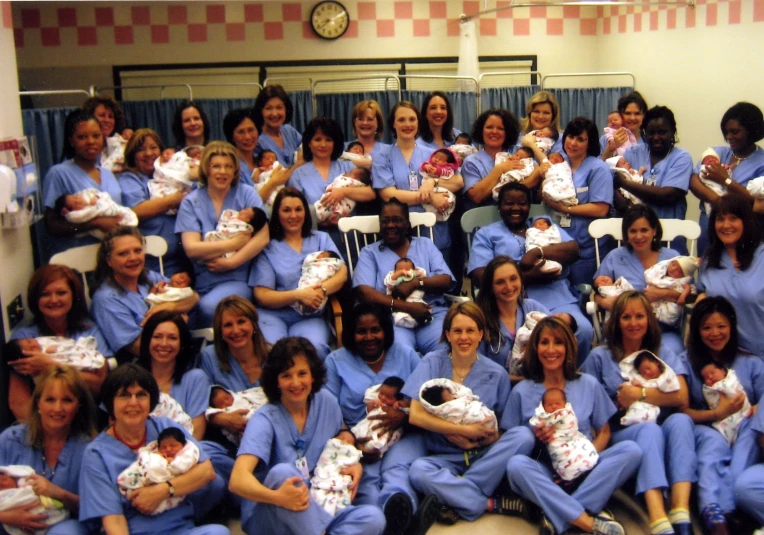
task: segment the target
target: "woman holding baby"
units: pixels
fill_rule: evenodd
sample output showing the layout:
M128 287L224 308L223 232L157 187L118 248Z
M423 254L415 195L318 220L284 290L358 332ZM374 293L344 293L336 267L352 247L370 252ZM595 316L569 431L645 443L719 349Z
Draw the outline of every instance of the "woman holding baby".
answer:
M41 376L34 390L25 424L12 426L0 434L0 466L23 465L33 468L36 474L26 479L36 494L58 500L73 517L51 526L46 523L47 513L32 513L29 506L10 509L0 512L0 523L29 532L45 530L52 535L78 535L87 533L86 528L77 519L80 501L79 496L79 476L85 448L90 440L95 436L95 406L84 380L72 368L55 366Z
M208 233L215 231L224 211L240 212L252 208L262 209L262 200L253 187L240 183L239 171L239 160L235 148L228 143L215 141L206 146L200 162L200 177L201 187L187 196L181 204L177 217L175 231L180 234L185 252L194 264L195 288L201 297L197 322L199 326L211 326L215 306L220 300L229 295L238 295L247 298L252 294L247 282L251 260L263 250L269 239L268 231L265 226L252 232L241 232L227 239L212 241L204 240Z
M561 129L559 104L555 96L550 92L542 90L533 95L528 101L525 108L526 116L521 121L521 130L514 151L523 146L531 148L537 161L543 161L545 154L536 150L536 136L531 133L549 129L558 136L548 153L561 152L563 148L562 140L559 134Z
M711 534L739 533L731 514L735 508L734 481L741 473L758 460L757 434L751 427L751 414L764 394L764 363L761 358L744 350L740 345L737 326L739 316L732 304L723 296L705 298L695 305L690 322L690 331L685 359L688 365L689 405L682 410L695 422L695 444L698 460L698 500L703 521ZM732 391L718 388L729 382L736 378L736 388Z
M94 337L97 343L95 348L105 357L110 357L112 352L97 325L89 318L83 286L80 277L69 267L58 265L46 265L36 270L29 282L27 294L27 302L33 315L32 325L15 329L10 341L31 340L43 336L47 337L54 336L77 340L83 337ZM33 380L58 364L51 356L36 348L32 350L22 349L22 358L9 362L10 370L8 392L8 401L9 407L18 421L26 421L34 388ZM105 366L97 371L80 372L93 395L97 395L109 368Z
M593 443L599 459L594 467L571 482L563 482L547 461L536 459L529 454L512 456L506 466L507 475L512 490L540 507L544 514L541 526L543 533L563 533L572 526L588 533L624 533L623 528L614 520L600 514L615 490L621 487L637 469L642 455L639 446L631 440L624 440L611 445L610 419L616 412L616 408L603 387L594 377L576 371L576 340L569 327L557 317L547 317L538 322L531 335L523 364L523 373L526 379L513 388L500 425L504 428L522 430L532 443L535 438L548 445L555 437L555 427L548 425L531 426L530 419L539 413L542 400L548 390L557 389L564 393L564 400L576 415L580 432Z
M616 443L626 440L636 442L641 448L643 459L636 476L636 493L644 495L651 527L663 529L665 533L675 532L683 535L692 533L689 516L691 486L696 480L697 459L693 447L693 423L686 415L672 412L688 404L687 371L683 360L661 343L661 331L649 301L644 294L632 290L622 294L615 299L606 328L607 345L594 348L582 367L583 372L595 377L619 408L618 417L611 420L612 440ZM665 373L676 374L677 383L674 388L661 390L656 386L643 384L644 376L637 381L624 380L628 363L632 361L631 368L636 368L635 354L641 351L649 351L659 359ZM660 412L655 420L639 423L619 417L637 401L660 407ZM664 505L663 492L670 487L671 508L667 515Z
M602 152L601 156L603 160L609 159L623 152L632 144L645 144L642 125L649 106L638 91L632 91L618 100L616 109L620 117L620 125L612 135L612 140L608 135L604 135L599 139Z

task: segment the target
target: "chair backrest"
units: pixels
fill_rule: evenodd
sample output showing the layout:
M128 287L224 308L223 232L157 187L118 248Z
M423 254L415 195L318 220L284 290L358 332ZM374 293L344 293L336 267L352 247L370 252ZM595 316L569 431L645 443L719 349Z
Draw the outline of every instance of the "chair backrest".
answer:
M100 244L93 244L71 248L56 254L50 259L49 263L54 264L63 265L78 271L82 276L87 305L90 309L90 295L86 273L92 272L96 269L97 261L97 254Z
M166 241L162 236L154 235L147 235L145 238L145 252L158 258L161 274L164 275L163 256L167 253L168 245Z
M472 208L463 214L460 222L462 231L466 236L468 252L471 250L471 241L475 233L481 228L501 220L498 207L494 205ZM529 213L529 217L534 217L547 214L546 205L538 204L532 204Z
M661 226L663 230L663 240L669 248L672 241L678 237L685 237L688 241L688 249L691 256L695 256L696 241L700 234L701 230L699 224L694 221L675 219L660 219ZM588 228L589 233L595 240L595 251L597 266L599 266L601 262L597 240L607 235L611 236L617 240L619 247L622 243L623 239L621 225L622 227L622 218L611 218L607 219L598 219L591 222Z
M349 264L350 276L352 277L355 263L362 248L377 241L380 228L379 216L353 216L341 218L338 222L338 227L342 234L343 239ZM412 229L415 229L418 237L422 237L421 226L429 229L429 238L433 240L433 228L436 223L436 214L429 212L410 212L409 218Z

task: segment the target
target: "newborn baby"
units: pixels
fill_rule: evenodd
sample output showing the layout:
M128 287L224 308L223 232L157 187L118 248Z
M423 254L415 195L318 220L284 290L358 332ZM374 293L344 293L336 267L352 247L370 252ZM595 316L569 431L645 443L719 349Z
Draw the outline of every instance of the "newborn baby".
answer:
M389 272L385 277L384 282L386 289L386 295L392 295L394 289L401 284L421 277L422 278L426 277L426 271L422 268L416 267L411 259L405 257L400 259L395 263L393 271ZM408 312L397 311L393 313L393 318L395 325L406 328L413 329L418 326L418 322ZM424 290L416 289L406 297L406 302L414 302L425 303L424 299Z
M335 275L344 264L344 261L335 253L331 251L317 251L306 256L303 262L301 274L297 288L300 289L320 287L324 292L324 298L321 304L317 309L313 309L296 300L291 306L294 310L303 315L312 315L324 309L325 306L328 301L328 295L323 283Z
M622 378L634 386L655 388L664 393L677 392L680 386L675 372L660 359L650 351L642 350L625 357L619 364ZM621 419L621 424L625 426L647 422L656 422L661 408L643 401L634 401Z
M607 142L612 141L615 133L621 130L625 131L627 134L627 139L621 146L617 147L615 151L618 156L622 156L628 148L637 144L636 136L629 130L623 127L623 120L620 112L616 110L610 113L607 118L608 122L608 126L604 128L604 132Z
M574 206L578 204L575 186L573 182L572 173L570 166L559 153L550 153L546 161L552 165L546 173L542 186L542 194L553 201L561 202L567 206Z
M458 170L461 163L455 152L448 148L441 148L435 150L431 155L429 160L423 163L420 167L420 173L423 179L430 178L435 179L437 184L442 180L449 180ZM436 214L436 221L446 221L454 211L456 203L456 196L446 188L436 185L433 189L433 193L445 195L447 199L447 204L445 209L438 210L432 203L426 203L422 205L425 210Z
M562 480L566 482L572 481L594 468L599 459L598 454L592 442L582 433L578 429L578 420L563 390L556 388L546 390L541 402L535 410L534 416L528 421L531 426L550 426L554 428L554 435L552 439L547 445L547 449L551 458L553 467Z
M45 496L37 496L27 479L36 473L31 467L23 465L10 465L0 467L0 511L8 511L13 509L31 507L25 511L32 515L43 515L43 519L38 521L49 527L69 518L69 512L61 501ZM3 524L3 528L12 535L43 535L48 528L29 531L9 524Z
M723 197L727 192L727 187L708 178L708 166L712 164L720 165L720 158L713 148L708 148L701 154L701 165L699 171L699 177L702 183L718 195ZM704 203L706 214L710 214L712 207L711 203L705 201ZM729 171L728 166L725 166L725 168Z
M185 411L180 403L169 394L161 392L157 405L151 413L151 416L160 417L165 417L170 419L180 426L190 434L193 434L194 428L192 419Z
M62 215L69 223L80 224L88 222L98 217L119 217L119 225L134 227L138 225L137 215L129 208L119 205L113 200L108 192L103 192L91 187L74 194L63 195L56 200L54 210ZM92 229L85 233L78 233L77 236L82 236L88 234L100 240L104 239L105 233L98 229Z
M192 281L190 275L186 272L180 272L173 274L170 278L170 283L164 286L158 285L152 288L149 294L145 299L150 307L162 303L173 302L177 302L190 297L194 294L191 284Z
M741 393L746 395L743 407L738 411L720 420L713 422L712 426L724 436L730 446L734 444L737 438L740 427L743 421L751 412L752 408L744 389L737 377L735 370L725 368L711 362L700 368L704 383L702 389L704 397L710 409L718 407L721 397L732 398Z
M264 150L258 155L257 160L258 167L253 172L252 179L255 185L256 190L259 192L262 188L271 178L273 171L281 167L275 152L268 150ZM264 204L270 208L272 208L276 195L284 186L280 185L274 190Z
M222 212L215 230L206 233L204 237L204 241L210 242L227 240L246 233L250 236L262 229L267 222L267 217L261 209L254 207L237 210L227 209ZM223 256L227 258L233 256L236 252L229 252Z
M316 465L311 482L310 495L312 499L332 515L351 505L351 492L349 488L353 479L348 475L341 474L343 470L359 463L362 453L353 446L344 442L337 438L332 438L327 443Z
M193 159L184 151L172 152L167 161L161 156L155 160L153 177L147 183L150 199L163 198L182 192L189 193L193 188L193 184L191 166ZM177 209L170 209L165 214L172 215L177 213Z
M544 127L544 128L528 132L536 138L536 145L546 156L550 151L559 137L559 133L552 127Z
M545 216L535 218L531 228L527 228L525 246L527 252L535 248L542 248L548 245L561 243L561 237L559 229ZM547 260L542 258L539 263L541 264L540 270L545 273L561 273L563 268L561 264L552 260ZM526 267L521 263L521 267Z
M498 165L508 160L513 160L522 163L524 168L512 170L502 174L497 184L492 190L493 200L498 201L499 192L504 185L512 181L521 182L526 178L531 175L535 167L535 161L531 149L527 147L520 147L514 155L504 152L497 153L495 160L495 165Z
M336 225L340 218L350 216L356 205L356 201L348 197L345 197L331 207L328 206L328 199L332 191L336 189L342 188L363 187L371 185L371 176L369 170L357 167L342 175L338 175L327 187L324 193L319 200L314 203L317 217L319 223L327 223L331 225Z
M210 407L206 410L205 415L208 419L213 415L222 412L228 413L246 409L249 412L242 417L248 422L258 409L268 403L262 387L255 387L238 392L233 392L219 385L214 385L211 389L209 403ZM239 444L241 436L234 435L223 428L222 432L232 443Z
M523 376L522 365L526 348L533 330L538 322L548 315L539 311L531 311L525 317L524 323L517 330L512 350L508 356L507 368L510 376Z
M371 165L372 158L370 155L366 155L363 145L357 141L349 143L344 152L341 155L339 159L354 162L357 166L367 168Z
M469 134L463 132L456 136L453 146L451 145L450 149L455 152L458 158L463 162L466 157L478 151L472 145L472 139Z
M104 150L106 157L101 160L100 166L109 170L116 174L122 172L124 168L124 152L129 136L126 137L116 132L114 135L107 138Z
M462 424L484 423L490 429L496 430L498 426L496 417L493 411L485 406L473 392L470 388L445 378L439 378L426 381L420 389L420 402L425 409L432 414L453 423Z
M129 499L135 490L143 487L166 482L173 478L185 473L198 463L200 454L198 448L192 441L188 440L181 429L174 427L169 427L160 432L157 441L153 441L138 450L138 458L125 469L117 478L117 485L122 495ZM162 500L151 514L155 515L175 507L181 503L186 496L175 495Z
M649 286L665 289L672 289L678 291L680 295L676 303L663 300L652 302L652 307L658 321L667 325L675 325L679 322L682 312L682 307L691 293L696 290L692 282L692 277L698 267L698 263L695 258L687 256L678 256L671 259L664 260L657 263L652 267L645 270L645 280Z
M634 170L626 159L620 156L616 156L605 160L612 172L617 173L625 179L638 184L644 184L643 174L646 169L643 167L638 170ZM633 204L640 204L643 202L637 196L623 188L619 188L620 193Z
M381 384L370 387L365 391L364 400L367 405L367 417L362 420L351 429L352 434L356 437L358 448L365 453L379 452L382 456L394 443L401 439L402 429L399 428L391 432L382 432L374 428L380 421L372 418L386 413L383 408L408 412L409 402L403 398L401 391L405 382L397 376L389 376Z
M31 352L40 352L44 353L58 364L70 366L82 372L99 372L106 364L106 359L97 349L98 342L95 337L89 336L81 337L76 340L64 337L52 336L44 336L36 338L20 339L10 342L11 347L14 343L18 352L9 347L9 353L6 357L7 363L20 358L25 358L24 351ZM39 375L32 378L37 382Z

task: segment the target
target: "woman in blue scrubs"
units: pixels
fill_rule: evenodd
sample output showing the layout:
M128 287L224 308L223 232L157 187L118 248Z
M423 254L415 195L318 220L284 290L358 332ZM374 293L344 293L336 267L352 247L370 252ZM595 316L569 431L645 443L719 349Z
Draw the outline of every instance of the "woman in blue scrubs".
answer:
M262 200L253 187L241 183L238 175L239 161L235 148L228 143L215 141L206 146L200 162L200 177L201 187L187 196L181 204L176 220L175 231L180 234L185 252L194 263L195 277L195 288L201 297L197 322L199 327L210 326L216 305L224 297L235 294L247 298L251 295L247 282L251 261L268 244L268 230L264 227L249 237L245 234L221 241L204 241L204 235L215 230L223 210L241 210L247 208L263 208Z
M622 188L633 194L649 206L663 219L685 219L687 205L686 198L692 172L692 158L688 152L675 146L677 142L677 126L673 112L665 106L655 106L645 114L643 135L646 143L630 147L623 155L633 169L645 168L644 183L640 184L624 179L621 174L616 173L613 180L615 190L614 205L619 213L623 213L630 203L619 193L618 188ZM687 255L686 241L684 238L677 238L671 245L682 254Z
M605 160L616 155L616 150L627 141L629 132L634 135L638 145L642 145L646 142L642 136L642 126L645 115L648 110L647 103L638 91L633 91L628 94L620 98L617 103L617 111L620 112L625 130L617 132L613 137L613 141L609 143L605 134L600 137L600 145L602 152L601 159Z
M755 144L764 137L764 115L756 105L745 102L738 102L727 110L721 120L721 133L729 145L714 147L721 163L711 165L706 178L726 187L728 192L750 199L746 186L751 179L764 176L764 151ZM708 243L708 215L706 211L705 203L713 203L720 197L701 182L699 176L701 162L697 163L690 181L690 189L700 200L700 216L701 236L697 242L699 252L703 253Z
M758 461L759 455L756 432L752 429L750 417L742 421L735 443L731 447L724 436L710 425L742 409L745 397L741 394L732 398L721 396L719 404L715 409L710 409L702 393L704 381L699 372L706 364L714 363L721 367L734 370L752 406L756 406L764 393L764 363L760 357L750 354L738 345L738 331L735 327L740 317L731 303L724 297L708 297L697 303L691 317L687 352L684 356L689 369L688 382L691 405L683 410L695 423L695 442L698 459L698 503L703 520L710 533L727 533L727 518L735 509L734 481L737 477Z
M744 510L749 514L754 517L760 527L764 527L764 461L759 463L746 469L735 481L735 495L736 503L739 508ZM756 432L759 444L759 448L764 448L764 411L757 411L752 418L751 429Z
M604 276L609 277L613 282L623 276L635 290L643 292L649 301L667 301L676 302L681 293L672 289L664 289L646 285L644 272L659 262L678 256L679 252L661 245L663 229L657 215L651 208L643 204L638 204L631 207L624 215L622 222L623 245L607 254L594 275L594 290L598 289L597 277ZM678 355L684 351L684 343L675 326L661 324L663 335L663 343L674 353ZM598 306L608 311L612 310L616 297L605 297L595 293L594 299Z
M320 251L330 251L339 257L339 251L327 233L312 230L311 217L305 197L292 187L284 187L274 199L273 214L269 224L271 240L253 264L248 283L253 289L255 301L259 304L259 326L266 340L273 343L286 336L303 336L312 342L322 359L329 354L330 329L321 311L317 311L324 299L340 291L347 279L347 267L343 264L337 272L319 286L298 288L303 262L308 255ZM303 315L290 306L299 302L315 312Z
M737 329L741 348L764 359L764 338L761 333L761 321L764 315L764 246L761 242L761 234L753 214L750 201L735 195L726 195L717 201L710 217L709 226L710 243L704 255L699 271L697 288L703 295L724 297L735 304L738 318Z
M638 445L629 439L609 446L611 436L609 420L616 412L616 408L599 382L592 376L576 372L576 346L575 337L567 325L558 318L546 317L539 322L532 333L525 356L523 371L526 379L513 388L500 425L506 429L525 425L543 444L548 444L554 436L554 429L548 426L530 427L529 422L547 389L556 388L563 390L578 419L579 431L592 441L599 454L599 462L570 493L553 479L554 471L549 463L524 455L516 455L507 462L507 474L512 490L541 507L546 517L542 520L541 533L563 533L572 526L588 533L624 535L624 529L615 520L599 515L615 490L621 487L638 468L642 454Z
M543 152L535 148L535 136L525 137L532 131L550 127L560 135L549 152L559 152L563 150L560 119L560 108L556 97L550 92L542 90L533 95L525 105L526 117L521 120L521 131L513 152L521 146L526 146L532 149L539 164L544 158Z
M591 283L596 268L594 240L589 234L588 228L591 221L608 216L613 197L613 176L607 165L598 158L600 151L597 128L593 121L585 117L576 117L568 124L562 137L564 150L573 173L573 178L578 204L574 206L569 206L559 201L554 201L543 195L544 201L560 217L559 224L578 242L580 249L580 259L570 267L569 279L574 285Z
M258 141L258 152L265 150L270 150L274 152L283 167L289 168L294 165L298 166L302 164L302 160L295 161L295 152L300 146L302 142L302 135L290 124L293 114L293 105L284 88L279 84L269 85L262 89L256 98L253 108L255 123L260 134Z
M382 535L385 523L381 509L371 505L349 506L332 516L309 497L309 479L328 440L335 437L352 445L355 437L344 427L340 406L332 394L322 389L326 371L313 346L303 337L288 337L280 340L274 345L263 369L262 386L270 402L257 411L245 431L231 479L230 490L245 500L242 506L242 528L249 535L264 533L297 533L307 535L320 535L324 533L338 533L350 535ZM363 470L360 463L346 469L352 479L351 492L354 498Z
M412 347L395 342L391 314L378 304L363 303L356 306L345 321L343 333L343 347L331 353L326 359L327 377L326 387L339 401L345 425L350 429L366 417L365 390L379 384L389 377L394 376L406 381L421 359ZM393 445L382 458L369 453L364 453L364 472L356 498L356 504L376 505L384 510L387 523L387 533L406 533L413 514L417 507L418 498L409 481L408 472L412 462L426 453L422 435L406 428L401 440ZM387 432L392 432L408 424L408 416L404 411L386 409L385 414L378 417L378 425Z
M417 142L427 147L432 151L445 147L449 147L453 144L455 139L461 131L454 127L454 119L451 104L446 94L441 91L432 91L426 95L422 105L420 115L423 119L420 128L419 136Z
M382 110L378 102L374 100L364 100L357 103L352 110L352 131L356 138L355 140L363 145L365 155L369 156L373 159L390 145L380 141L384 134L384 118Z
M193 522L194 508L190 494L203 490L215 479L215 472L204 450L200 448L199 462L185 473L170 479L166 482L141 488L128 499L118 489L117 478L137 457L138 449L157 438L160 432L168 427L178 427L171 419L150 416L150 412L156 407L160 394L159 387L150 373L138 364L124 364L108 375L100 396L113 423L85 448L79 482L81 488L80 521L98 521L107 535L116 535L128 532L134 535L150 535L158 533L174 535L230 535L229 529L221 525L210 525L195 527ZM151 514L163 500L174 495L190 497L177 506L158 514ZM191 435L184 431L187 440L199 445Z
M210 134L210 124L207 115L197 102L190 100L185 100L177 106L173 117L172 128L176 143L176 149L180 150L187 147L196 146L204 147L209 142Z
M32 325L18 328L12 333L11 340L35 338L42 336L59 336L75 340L81 337L94 337L97 342L97 350L106 357L111 357L112 353L97 325L89 318L83 286L80 277L69 267L58 265L45 265L36 270L28 285L27 302L33 317ZM26 354L24 358L9 362L8 393L8 406L18 421L26 421L31 405L32 394L35 387L33 378L39 376L57 364L45 353ZM98 395L102 382L109 370L106 364L102 369L95 372L80 372L93 395Z
M388 121L394 131L395 143L372 162L372 184L383 201L388 201L394 197L409 206L411 211L424 212L423 204L432 204L439 210L444 210L448 203L446 196L433 191L436 186L443 187L456 194L461 191L463 184L462 175L455 175L446 180L428 178L422 179L419 172L421 164L429 160L432 150L416 141L419 132L420 118L419 111L413 103L406 101L401 101L394 106L390 113ZM451 241L448 222L442 221L436 224L434 231L434 242L445 258Z
M95 434L94 422L95 407L87 386L77 372L68 367L54 367L42 376L35 388L26 424L16 425L5 430L0 436L0 465L25 465L35 469L35 475L30 478L32 486L36 493L61 501L73 517L49 527L42 523L45 515L31 513L28 507L20 507L0 512L0 523L27 531L44 530L51 535L84 535L88 530L77 521L77 514L80 504L78 479L85 447ZM1 527L0 532L7 533Z
M186 196L186 192L179 192L165 197L151 198L148 183L153 177L155 160L159 158L164 146L157 133L150 129L139 129L132 136L125 149L125 162L126 170L119 177L119 184L122 189L124 204L135 212L139 220L139 228L144 235L159 235L167 241L168 249L162 259L165 273L168 277L180 271L190 271L191 267L182 246L180 236L175 233L176 215L166 213L170 210L177 211L182 201ZM147 261L150 270L159 272L159 259L150 255Z
M688 405L687 372L685 364L667 345L661 343L660 328L646 296L636 291L628 291L617 297L604 333L608 344L594 348L580 370L595 377L604 387L608 395L622 409L612 421L612 435L614 444L628 439L635 441L643 451L643 460L637 474L636 493L644 496L653 533L676 533L690 535L692 531L689 517L691 488L696 479L697 458L693 446L693 423L686 414L672 413L676 408ZM624 381L618 364L622 359L640 350L647 350L656 355L676 373L680 387L677 392L664 393L656 388L640 388ZM626 427L620 426L620 417L635 401L645 401L662 409L657 422L636 424ZM664 504L664 490L670 488L671 508L667 516Z
M150 308L145 299L152 291L161 289L169 281L156 272L148 271L145 267L144 237L136 228L123 226L106 236L99 250L91 308L93 317L100 328L112 351L120 362L131 361L132 357L140 355L140 337L142 326L147 317L162 310L170 310L186 314L195 307L199 299L196 293L180 301L163 303Z

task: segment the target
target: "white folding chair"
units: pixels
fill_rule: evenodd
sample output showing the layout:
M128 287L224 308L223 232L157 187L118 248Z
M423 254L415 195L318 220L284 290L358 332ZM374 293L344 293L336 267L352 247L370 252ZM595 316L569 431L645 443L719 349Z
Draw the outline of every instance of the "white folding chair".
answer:
M76 270L82 275L87 307L90 308L91 301L87 278L86 274L95 270L97 265L97 254L100 244L93 244L71 248L56 254L50 259L49 263L54 264L63 265Z

